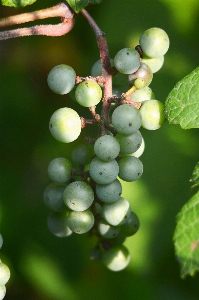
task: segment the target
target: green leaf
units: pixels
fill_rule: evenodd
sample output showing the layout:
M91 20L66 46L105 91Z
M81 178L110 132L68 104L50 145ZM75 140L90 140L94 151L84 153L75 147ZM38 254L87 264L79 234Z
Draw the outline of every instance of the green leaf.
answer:
M35 0L1 0L2 4L2 5L11 7L20 8L25 7L25 6L33 4L33 3L37 1Z
M77 13L79 12L88 5L91 4L98 4L103 0L68 0L66 1L73 10Z
M192 176L190 179L190 183L191 182L195 184L193 185L192 188L199 185L199 162L198 162L195 167L193 171Z
M177 224L174 235L174 240L175 252L180 264L181 268L181 276L184 277L188 274L192 276L199 270L199 190L182 208L180 212L177 217Z
M165 113L167 117L170 124L179 124L184 129L199 128L199 67L198 67L188 75L181 80L176 85L169 94L166 100L165 107Z

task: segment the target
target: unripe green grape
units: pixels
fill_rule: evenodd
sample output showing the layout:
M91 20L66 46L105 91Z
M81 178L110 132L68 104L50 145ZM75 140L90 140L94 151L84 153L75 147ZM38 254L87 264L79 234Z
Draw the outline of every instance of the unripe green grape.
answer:
M112 118L112 124L116 131L120 132L119 133L128 135L131 134L136 131L140 128L142 122L141 115L139 110L133 106L129 104L124 104L119 106L113 111Z
M60 64L51 69L51 70L48 75L47 80L48 85L51 90L56 93L61 95L69 93L73 88L75 86L76 74L73 68L69 66L64 64Z
M149 130L155 130L160 128L163 124L165 120L165 117L163 112L164 110L164 104L161 102L157 100L147 100L149 101L144 101L140 109L140 113L142 117L142 127Z
M82 181L76 181L71 183L65 188L63 196L64 202L71 210L78 211L83 211L89 208L92 204L94 200L94 193L90 185Z
M91 160L93 155L93 146L92 148L88 145L83 144L79 144L73 149L72 154L72 158L75 163L79 165L84 165L88 164Z
M147 29L141 36L140 39L140 45L145 55L152 58L156 58L164 56L167 51L168 51L169 45L169 38L166 32L162 29L154 27L154 28Z
M106 267L112 271L120 271L127 267L130 261L130 255L128 249L123 245L118 245L114 246L104 253L102 260Z
M70 229L74 232L78 234L82 234L87 232L93 227L94 223L94 217L91 211L90 210L86 210L84 211L79 211L81 212L76 211L72 211L68 216L67 223Z
M54 112L50 119L49 126L50 131L53 137L60 142L69 143L77 139L81 132L81 120L77 112L70 108L64 107L65 108L61 108Z
M118 133L116 134L116 138L118 141L120 145L120 151L125 154L130 154L138 150L141 145L142 140L142 136L139 130L136 131L130 135L125 135Z
M98 224L98 230L101 236L105 237L103 238L112 239L114 238L119 234L120 230L120 226L113 226L109 224L103 219L101 219Z
M118 200L112 203L105 203L102 208L102 217L111 225L116 226L124 224L127 220L127 219L131 212L130 203L124 198L120 197Z
M68 159L59 157L60 158L56 158L51 161L48 167L48 175L51 180L59 183L63 183L67 182L71 178L71 174L72 166L69 160Z
M91 69L91 76L94 77L102 76L102 63L100 58L99 60L94 63ZM110 63L113 68L114 65L114 60L112 59L110 59Z
M120 145L116 138L110 135L103 135L97 139L94 145L94 151L97 157L102 160L107 162L112 160L116 158L118 155L120 151Z
M102 98L102 91L100 86L95 82L91 80L85 80L78 85L75 92L75 96L76 100L81 106L88 107L94 106L98 104Z
M62 212L52 212L48 217L47 222L48 228L52 234L58 237L67 237L71 235L72 233L71 229L69 228L67 223L67 219L69 212L69 210L66 210Z
M132 210L131 213L127 220L127 222L121 226L121 234L123 234L128 237L133 235L138 231L140 224L138 217Z
M137 71L133 73L128 75L128 80L130 84L135 86L138 89L145 88L143 87L149 86L153 78L153 74L150 68L147 64L141 62L140 65L140 66Z
M8 281L10 277L10 270L7 265L1 262L1 259L0 262L0 286L4 286Z
M140 178L143 172L143 165L141 161L136 157L132 156L125 156L120 159L118 163L119 165L119 177L123 180L129 182L135 181L136 180Z
M142 62L148 65L153 73L155 73L161 69L163 65L164 61L164 56L163 56L156 58L152 58L145 56L142 58Z
M135 49L131 48L124 48L117 52L117 53L114 58L114 63L115 67L120 73L125 74L130 74L136 72L140 65L140 58L139 54Z
M3 242L3 238L1 233L0 235L0 249L2 248Z
M120 232L119 233L115 238L111 239L111 244L114 245L119 245L124 243L126 239L126 237L122 232L121 234L121 229ZM119 227L121 228L121 226Z
M101 184L108 184L115 180L117 178L119 171L119 167L115 159L109 162L105 162L96 157L96 158L93 159L90 165L90 175L91 177L96 183Z
M63 199L63 193L66 187L66 185L58 183L51 183L45 188L43 196L44 202L49 208L55 211L59 211L58 212L65 210L65 205Z
M117 201L120 197L122 193L122 186L119 180L117 179L114 180L114 181L108 184L96 184L96 194L98 198L102 201L106 203L111 203Z
M0 300L4 299L4 298L6 294L6 287L7 286L4 285L0 286Z
M154 99L154 94L151 89L147 86L144 87L140 89L137 89L135 92L130 95L130 99L135 102L142 102L147 100Z
M131 154L133 156L137 157L138 158L143 154L145 147L145 143L143 137L142 140L141 145L137 151Z

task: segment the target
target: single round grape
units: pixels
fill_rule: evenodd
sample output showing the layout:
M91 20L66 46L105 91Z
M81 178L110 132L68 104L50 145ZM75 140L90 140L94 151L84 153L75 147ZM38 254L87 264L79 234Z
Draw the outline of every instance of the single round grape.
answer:
M71 174L72 166L69 160L68 159L59 157L60 158L56 158L51 161L48 167L48 175L51 180L60 183L64 183L68 181L71 177Z
M142 140L142 136L139 130L136 131L130 135L125 135L118 133L116 134L116 138L118 141L120 145L120 151L125 154L130 154L138 150L141 145Z
M135 102L142 102L147 100L154 99L154 94L151 89L147 86L144 87L140 89L137 89L135 92L130 95L130 99Z
M141 36L140 39L140 45L145 55L152 58L156 58L164 56L167 51L168 51L169 45L169 38L166 32L162 29L154 27L154 28L147 29Z
M135 86L138 89L145 88L143 87L149 86L153 78L153 74L149 66L146 64L142 62L141 63L139 69L135 72L131 74L128 75L128 80L130 84Z
M140 128L142 122L141 115L139 110L133 106L128 104L124 104L119 106L113 111L112 118L112 124L116 131L122 134L126 134L127 135L131 134L136 131Z
M161 102L157 100L147 100L149 101L144 101L140 109L140 113L142 117L142 127L149 130L155 130L160 128L163 124L165 120L165 117L163 112L164 110L164 104Z
M101 59L100 59L94 63L91 69L91 76L94 77L102 76L102 66ZM113 68L114 65L114 60L112 59L110 59L110 63Z
M4 285L0 286L0 300L4 299L4 298L6 294L6 287L7 286Z
M63 199L63 193L66 187L66 185L58 183L51 183L45 188L43 196L44 202L46 205L47 206L51 209L59 212L65 210L65 205Z
M137 157L138 158L143 154L145 147L145 143L143 137L142 140L141 145L137 151L131 154L133 156Z
M93 146L92 148L88 145L83 144L79 144L73 149L72 154L72 158L75 163L79 165L84 165L88 164L91 160L93 155Z
M94 145L94 151L97 157L102 160L105 161L110 161L116 158L118 155L120 151L120 145L116 138L110 135L103 135L97 139Z
M148 65L150 68L153 74L154 73L155 73L161 69L163 65L164 61L164 56L163 56L156 58L152 58L145 56L142 58L142 62Z
M102 98L102 92L101 88L95 81L89 80L85 80L78 85L75 92L75 97L77 102L82 106L87 107L94 106L98 104Z
M82 181L76 181L71 183L65 188L63 196L64 202L71 210L78 211L83 211L89 208L92 204L94 200L94 193L90 185Z
M101 260L102 258L102 252L100 248L98 247L96 247L92 249L89 251L89 256L90 260L97 261Z
M132 156L125 156L120 159L118 163L119 165L119 177L123 180L129 182L135 181L136 180L140 178L143 172L143 165L141 161L136 157Z
M119 234L120 230L120 226L113 226L109 224L103 219L101 219L98 224L98 230L101 236L105 237L103 238L111 239L115 237Z
M68 93L72 90L75 85L76 78L76 74L73 68L69 66L64 64L60 64L52 68L48 75L47 80L48 85L51 90L55 93L63 95Z
M52 234L58 237L67 237L71 235L72 233L71 229L68 227L67 222L67 217L69 213L69 210L66 210L62 212L52 212L48 217L47 222L48 228Z
M124 48L117 52L117 53L114 58L114 63L115 67L120 73L125 74L130 74L136 72L140 65L140 58L139 54L135 49L131 48Z
M81 132L81 120L77 112L70 108L64 107L65 108L61 108L54 112L50 119L49 126L50 131L53 137L60 142L69 143L77 139Z
M138 217L132 210L131 213L127 220L127 222L121 226L121 233L128 237L133 235L138 231L140 224Z
M0 249L2 248L3 242L3 238L1 233L0 235Z
M116 245L123 244L125 242L126 238L126 236L120 232L122 231L120 230L119 234L115 237L116 238L111 239L111 243L112 245ZM119 227L121 228L121 226Z
M119 167L115 159L109 162L105 162L96 157L96 158L93 159L90 165L90 175L91 177L96 183L101 184L108 184L115 180L117 178L119 171Z
M116 226L124 224L127 220L127 219L131 212L130 203L124 198L120 197L118 200L112 203L105 203L102 208L102 217L111 225Z
M127 267L130 261L130 255L128 249L123 245L116 245L114 246L104 253L102 260L106 267L112 271L120 271Z
M4 286L8 281L10 277L10 270L6 264L2 263L1 259L0 262L0 286Z
M114 180L114 181L109 184L96 184L96 194L98 198L102 201L106 203L111 203L117 201L120 197L122 193L122 186L119 180L117 179Z
M70 229L74 232L78 234L82 234L87 232L93 227L94 223L94 217L91 211L90 210L87 210L83 211L72 211L68 216L67 222Z

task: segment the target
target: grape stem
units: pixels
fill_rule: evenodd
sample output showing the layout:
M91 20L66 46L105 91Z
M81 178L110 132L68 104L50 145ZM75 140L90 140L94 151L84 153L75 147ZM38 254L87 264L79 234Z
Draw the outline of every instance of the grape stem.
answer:
M100 54L100 56L102 64L102 73L104 88L104 92L102 109L101 114L101 134L104 134L105 130L105 125L110 123L109 116L110 104L108 100L112 95L112 68L111 68L109 52L106 38L105 33L101 30L97 24L90 15L85 9L82 9L81 12L88 22L93 30L95 34L97 41Z
M61 36L67 33L73 28L74 24L74 20L75 14L73 10L69 6L67 3L61 3L49 8L28 13L21 14L1 19L0 22L0 28L24 23L53 17L61 17L61 23L53 25L49 24L47 25L38 25L30 27L20 28L0 32L0 40L4 40L17 37L36 35L55 36Z

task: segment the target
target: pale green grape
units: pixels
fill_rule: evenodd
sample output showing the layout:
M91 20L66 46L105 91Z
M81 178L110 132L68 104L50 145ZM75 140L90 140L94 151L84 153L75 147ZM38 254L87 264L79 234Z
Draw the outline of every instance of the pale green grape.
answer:
M7 286L4 285L0 286L0 300L4 299L4 298L6 294L6 287Z
M75 93L75 97L77 102L82 106L87 107L94 106L98 104L102 98L102 91L100 86L95 82L91 80L87 80L82 82L77 86Z
M63 193L66 187L66 185L58 183L51 183L45 188L43 196L44 202L49 208L55 211L59 211L58 212L65 210L65 205L63 199Z
M113 226L107 223L104 219L100 219L100 221L98 223L98 230L101 236L103 236L105 238L110 239L114 238L119 234L120 230L120 226Z
M149 86L153 78L153 74L149 66L146 64L142 62L141 61L140 66L137 71L133 73L128 75L128 80L130 84L135 86L138 89L145 88L143 87Z
M1 233L0 235L0 249L2 248L3 242L3 238Z
M154 28L147 29L141 36L140 39L140 45L145 55L152 58L156 58L164 56L167 51L168 51L169 45L169 38L166 32L162 29L154 27Z
M152 99L154 98L154 94L151 89L147 86L144 87L140 89L137 89L135 92L130 95L130 99L135 102L141 102Z
M120 197L118 200L112 203L105 203L102 208L102 217L111 225L116 226L124 224L127 220L127 219L131 212L130 203L124 198Z
M143 137L142 140L141 145L137 151L131 154L133 156L137 157L138 158L143 154L145 147L145 143Z
M134 181L140 178L143 172L143 165L141 161L136 157L132 156L125 156L121 158L118 163L119 165L119 177L123 180L129 182Z
M96 157L96 158L93 159L90 165L90 175L91 177L96 183L101 184L108 184L115 180L117 177L119 172L119 168L117 163L116 160L113 160L109 162L105 162Z
M79 165L84 165L88 164L91 160L93 155L93 148L92 148L88 145L83 144L79 144L73 149L72 154L72 158L75 163Z
M136 131L140 128L142 122L141 115L139 110L133 106L128 104L124 104L119 106L113 111L112 118L112 124L116 131L120 132L119 133L128 135L131 134Z
M140 58L139 54L135 49L131 48L124 48L117 52L117 53L114 58L114 63L115 67L120 73L125 74L130 74L136 72L140 65Z
M144 101L140 109L140 113L142 117L142 127L149 130L155 130L160 128L163 124L165 120L165 117L163 113L164 109L164 104L161 102L157 100L147 100L149 101Z
M111 270L112 271L120 271L127 267L130 261L130 255L128 249L123 245L116 245L114 246L104 253L103 258L103 262L107 268Z
M50 119L49 126L50 131L53 137L60 142L69 143L77 139L81 132L81 120L77 112L70 108L64 107L65 108L61 108L54 112Z
M156 58L152 58L145 56L142 58L142 62L148 65L153 73L155 73L161 69L163 65L164 61L164 56L163 56Z
M116 158L118 155L120 151L120 145L116 138L110 135L103 135L97 139L94 145L94 151L97 157L102 160L105 161L110 161Z
M127 220L127 222L121 226L121 233L128 237L133 235L138 231L140 224L138 217L132 210L131 213Z
M111 203L117 201L120 197L122 193L122 186L119 180L117 179L114 180L114 181L108 184L96 184L96 194L98 198L102 201L106 203Z
M72 211L68 216L67 223L70 229L74 232L78 234L82 234L87 232L93 227L94 223L94 217L91 211L90 210L87 210L83 211Z
M71 210L78 211L83 211L89 208L92 204L94 200L94 193L90 185L82 181L76 181L71 183L65 188L63 196L64 202Z
M51 161L48 167L48 175L51 180L60 183L64 183L68 181L71 177L71 174L72 166L69 160L68 159L59 157L60 158L56 158Z
M67 237L71 235L72 233L71 229L68 227L67 223L67 219L69 212L69 210L66 210L62 212L52 212L48 217L47 223L48 227L48 228L52 234L58 237Z
M142 140L142 136L139 130L136 131L130 135L125 135L118 133L116 134L116 138L118 141L120 145L120 151L125 154L130 154L138 150L141 145Z
M0 286L4 286L8 281L10 277L10 270L6 264L2 263L1 259L0 262Z
M73 88L75 86L76 74L73 68L69 66L64 64L60 64L51 69L51 70L48 75L47 80L48 85L51 90L56 93L61 95L69 93Z

